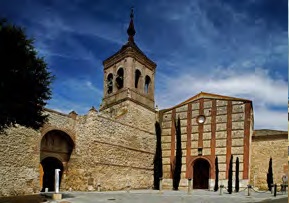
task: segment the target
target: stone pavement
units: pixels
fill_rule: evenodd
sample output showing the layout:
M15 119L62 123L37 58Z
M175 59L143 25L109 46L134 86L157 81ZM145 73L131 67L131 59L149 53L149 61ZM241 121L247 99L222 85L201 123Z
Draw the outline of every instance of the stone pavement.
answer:
M243 191L238 193L229 194L225 192L221 196L219 192L215 192L202 190L196 190L192 191L190 195L185 191L170 191L166 190L161 193L159 191L149 190L136 190L128 192L124 191L102 192L63 192L63 199L58 201L48 200L48 202L53 203L193 203L191 202L198 203L244 203L263 202L288 203L288 194L283 194L279 193L276 198L269 192L252 192L251 196L247 196L247 191Z

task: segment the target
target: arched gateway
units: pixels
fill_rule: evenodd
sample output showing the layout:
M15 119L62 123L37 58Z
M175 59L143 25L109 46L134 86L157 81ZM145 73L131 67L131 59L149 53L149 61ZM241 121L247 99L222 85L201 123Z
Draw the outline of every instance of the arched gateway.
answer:
M70 158L70 156L74 147L74 143L70 136L66 133L62 131L58 130L51 130L45 134L42 138L41 142L40 155L40 184L43 192L47 187L49 191L55 191L54 185L55 173L55 169L60 169L60 182L61 184L62 175Z
M208 161L204 159L200 158L193 162L193 188L196 189L208 189L209 187L210 169L210 165Z

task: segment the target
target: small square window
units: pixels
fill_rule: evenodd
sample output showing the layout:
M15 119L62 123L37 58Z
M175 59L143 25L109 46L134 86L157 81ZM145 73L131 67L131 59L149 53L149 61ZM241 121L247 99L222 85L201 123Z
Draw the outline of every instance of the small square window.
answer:
M198 148L198 156L202 156L202 148Z

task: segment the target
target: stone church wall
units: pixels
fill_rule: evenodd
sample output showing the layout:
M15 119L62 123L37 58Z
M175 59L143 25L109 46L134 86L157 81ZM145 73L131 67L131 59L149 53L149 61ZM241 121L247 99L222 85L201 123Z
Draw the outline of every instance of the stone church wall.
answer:
M283 179L281 179L284 174L288 174L288 164L287 160L288 152L288 135L286 131L281 134L277 134L259 135L253 136L252 143L251 148L252 146L251 167L251 174L250 183L255 186L265 190L268 188L266 178L267 180L267 175L269 164L270 157L272 157L273 167L273 173L274 183L281 184Z
M250 138L252 134L252 115L250 103L246 103L242 101L230 101L219 99L203 99L202 103L199 99L187 104L181 105L165 111L161 112L160 118L162 122L162 147L163 153L164 187L171 188L172 183L171 178L172 178L171 167L174 157L171 153L175 154L175 144L176 142L174 125L172 119L180 117L181 125L182 155L183 153L182 161L181 186L186 187L188 183L187 179L193 175L192 166L195 160L202 158L208 160L210 164L210 183L209 187L212 187L215 179L215 156L218 156L219 162L219 179L225 186L227 183L228 169L230 156L232 153L235 167L236 156L240 162L240 167L239 176L241 180L241 185L246 185L248 182L249 168L245 168L249 166L249 146L246 150L244 143L248 146L250 145ZM206 119L203 125L197 124L197 117L200 115L205 115ZM198 156L198 148L202 148L202 155ZM244 167L244 160L246 164Z

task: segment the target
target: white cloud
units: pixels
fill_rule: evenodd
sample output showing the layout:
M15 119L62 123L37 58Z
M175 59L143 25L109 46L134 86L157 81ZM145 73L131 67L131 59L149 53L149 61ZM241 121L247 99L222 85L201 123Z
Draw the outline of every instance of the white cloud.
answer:
M258 69L251 71L242 72L232 69L223 69L208 73L199 73L196 75L189 73L171 76L166 76L168 75L160 76L164 79L160 89L157 89L156 100L157 105L161 108L167 108L175 105L202 91L229 96L240 97L247 99L252 100L255 112L255 127L270 128L276 129L280 127L281 128L287 131L287 115L286 108L282 111L275 111L273 107L283 107L287 105L287 99L288 83L284 80L280 78L275 79L271 77L267 71L263 69Z

